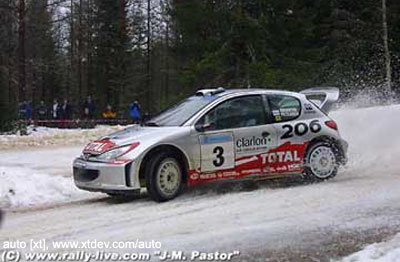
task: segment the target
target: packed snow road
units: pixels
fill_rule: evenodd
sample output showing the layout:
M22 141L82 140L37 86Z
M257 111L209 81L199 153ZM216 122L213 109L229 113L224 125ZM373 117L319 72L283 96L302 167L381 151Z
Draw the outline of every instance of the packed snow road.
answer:
M154 203L145 195L130 201L117 201L99 194L90 194L74 189L70 177L72 160L81 147L62 147L46 149L4 151L0 153L0 174L6 183L0 186L3 206L7 206L8 211L0 233L0 243L7 240L28 241L32 239L45 239L49 241L85 240L114 241L154 240L162 242L162 250L213 251L231 252L238 249L241 253L237 260L260 261L327 261L345 256L361 249L367 244L379 242L400 232L400 135L400 106L389 106L364 109L347 109L331 113L338 123L342 136L350 143L349 154L350 162L335 179L323 183L307 185L295 182L262 182L257 189L249 190L234 189L222 192L213 187L190 191L175 200L163 204Z

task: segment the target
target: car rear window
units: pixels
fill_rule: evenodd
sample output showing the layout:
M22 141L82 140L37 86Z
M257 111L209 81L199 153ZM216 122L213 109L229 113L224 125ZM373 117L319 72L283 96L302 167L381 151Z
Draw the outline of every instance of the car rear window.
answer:
M301 113L301 104L300 100L292 96L286 95L269 95L268 98L270 108L272 117L274 122L283 122L292 120L298 118Z

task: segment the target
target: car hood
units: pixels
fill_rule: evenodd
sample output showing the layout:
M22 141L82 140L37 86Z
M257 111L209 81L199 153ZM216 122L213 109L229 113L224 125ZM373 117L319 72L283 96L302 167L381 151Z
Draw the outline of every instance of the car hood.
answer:
M120 146L128 144L135 142L143 142L151 140L152 141L160 140L170 135L180 131L183 128L178 126L176 127L146 127L138 125L134 125L125 129L108 135L100 138L100 140L109 140L115 144L115 145Z

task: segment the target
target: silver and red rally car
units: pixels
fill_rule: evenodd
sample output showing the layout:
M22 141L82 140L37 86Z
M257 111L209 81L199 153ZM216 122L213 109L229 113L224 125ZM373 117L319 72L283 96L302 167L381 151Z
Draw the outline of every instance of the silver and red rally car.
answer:
M298 175L319 181L331 178L337 174L339 165L346 163L347 144L339 134L337 124L326 114L340 95L337 88L312 88L299 93L283 91L258 89L228 90L218 88L198 90L194 95L173 106L141 125L133 125L121 131L108 135L88 144L84 149L81 156L74 160L73 166L74 180L77 187L84 190L104 192L113 195L128 194L140 191L141 188L147 188L148 193L155 201L164 201L172 199L178 195L185 184L191 186L213 181L232 179L257 179L274 178L291 174Z

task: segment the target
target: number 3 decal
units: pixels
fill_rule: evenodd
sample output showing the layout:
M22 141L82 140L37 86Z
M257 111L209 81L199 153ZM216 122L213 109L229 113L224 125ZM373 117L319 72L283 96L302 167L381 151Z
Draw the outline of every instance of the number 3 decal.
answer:
M219 170L231 169L235 167L235 159L234 140L232 132L223 132L219 133L205 135L199 135L200 149L200 167L202 172L213 172Z
M292 125L286 124L281 127L287 131L281 136L281 139L285 139L293 137L294 135L300 136L302 136L306 134L309 130L313 133L318 133L322 128L318 120L314 120L310 122L310 125L301 122L296 124L294 127ZM294 132L294 134L293 135L293 130Z
M214 148L213 153L216 154L216 159L214 160L213 161L214 166L219 167L223 165L225 161L224 157L223 156L224 151L223 147L219 146L218 146Z

